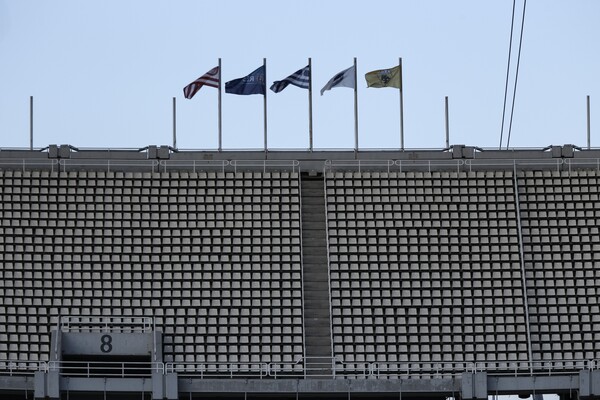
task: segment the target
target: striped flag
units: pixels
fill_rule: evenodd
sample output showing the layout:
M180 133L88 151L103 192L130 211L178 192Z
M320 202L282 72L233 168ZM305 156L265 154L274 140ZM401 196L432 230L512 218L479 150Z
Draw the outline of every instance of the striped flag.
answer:
M270 88L273 92L278 93L285 89L289 84L291 84L304 89L309 89L310 71L310 66L307 66L295 72L291 75L280 81L274 81Z
M191 99L200 89L204 85L216 88L220 87L219 86L219 82L220 78L219 67L217 66L212 69L188 85L183 89L185 99Z

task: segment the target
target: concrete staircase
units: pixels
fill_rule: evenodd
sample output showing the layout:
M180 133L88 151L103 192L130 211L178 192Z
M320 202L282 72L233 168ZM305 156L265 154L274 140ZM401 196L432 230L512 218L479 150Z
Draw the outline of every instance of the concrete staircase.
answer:
M329 284L326 233L324 181L322 175L316 176L302 174L301 180L303 266L305 342L305 351L307 375L332 376L331 362L332 352Z

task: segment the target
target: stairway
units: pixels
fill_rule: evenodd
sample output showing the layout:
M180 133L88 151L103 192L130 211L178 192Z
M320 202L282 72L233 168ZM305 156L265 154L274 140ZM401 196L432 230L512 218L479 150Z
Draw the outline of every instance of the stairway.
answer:
M331 362L332 353L329 285L327 251L325 210L325 198L324 183L322 175L316 176L302 174L301 179L303 268L304 300L305 362L307 376L322 377L332 377Z

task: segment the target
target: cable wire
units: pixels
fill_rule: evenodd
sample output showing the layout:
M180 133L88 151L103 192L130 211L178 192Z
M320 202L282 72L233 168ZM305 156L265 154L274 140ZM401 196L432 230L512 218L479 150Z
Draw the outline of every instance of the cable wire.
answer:
M499 148L501 150L504 128L505 117L506 111L507 97L509 80L509 76L511 60L512 48L513 36L514 22L515 16L516 0L513 0L511 23L510 35L509 44L508 57L506 73L506 77L503 108L502 115L501 130Z
M523 7L523 11L521 24L520 39L519 44L515 78L513 95L509 126L507 142L506 148L508 150L511 136L513 118L518 79L519 68L520 64L522 44L524 27L526 6L528 0L524 0Z

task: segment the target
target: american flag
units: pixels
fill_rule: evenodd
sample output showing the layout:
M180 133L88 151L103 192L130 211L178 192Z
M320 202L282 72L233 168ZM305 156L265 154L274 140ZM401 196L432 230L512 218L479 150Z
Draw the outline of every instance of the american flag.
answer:
M311 67L307 66L295 72L291 75L284 79L280 81L275 81L270 88L273 92L278 93L284 89L290 84L294 85L301 88L307 89L309 88L310 72L310 68Z
M216 88L220 87L219 86L219 81L220 77L219 70L218 66L212 69L188 85L183 89L185 99L191 99L200 89L204 85Z

